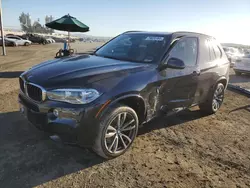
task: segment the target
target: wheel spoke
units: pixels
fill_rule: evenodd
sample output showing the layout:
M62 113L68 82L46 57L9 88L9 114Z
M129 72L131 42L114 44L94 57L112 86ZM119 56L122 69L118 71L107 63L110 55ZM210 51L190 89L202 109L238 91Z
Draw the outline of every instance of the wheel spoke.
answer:
M218 96L217 98L216 96L216 100L220 102L222 102L222 96Z
M217 107L217 102L214 98L212 105L215 110Z
M114 139L111 145L110 144L109 150L112 151L112 149L117 139L117 135L115 138L114 136Z
M110 132L106 134L105 137L106 138L110 138L114 136L115 134L116 136L116 132Z
M110 125L109 125L107 129L109 131L114 131L115 133L116 129L115 128Z
M113 152L115 153L117 151L119 139L117 135L116 137L115 141L116 140L114 145L114 149Z
M132 119L132 120L128 122L121 127L121 130L124 130L125 129L136 120Z
M119 114L117 118L118 118L117 121L117 126L120 127L121 125L121 114Z
M123 112L123 118L122 118L120 123L120 127L122 127L126 119L127 115L126 111L124 114Z
M115 134L116 136L116 129L110 125L109 125L107 129L107 131L105 137L106 138L110 138L114 136Z
M131 143L131 139L126 135L122 133L121 132L121 137L123 137L127 139L129 143Z
M219 102L218 101L216 105L218 106L216 106L218 110L220 106Z
M121 135L119 135L120 138L124 147L125 150L127 147L127 146L123 139Z
M127 131L135 129L135 125L128 127L122 129L121 131Z

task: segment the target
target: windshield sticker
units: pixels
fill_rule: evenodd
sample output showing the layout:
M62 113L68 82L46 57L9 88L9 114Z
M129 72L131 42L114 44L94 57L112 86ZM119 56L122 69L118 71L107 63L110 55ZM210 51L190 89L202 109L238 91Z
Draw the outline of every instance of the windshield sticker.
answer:
M164 37L159 37L149 36L144 40L157 41L163 41L164 39Z

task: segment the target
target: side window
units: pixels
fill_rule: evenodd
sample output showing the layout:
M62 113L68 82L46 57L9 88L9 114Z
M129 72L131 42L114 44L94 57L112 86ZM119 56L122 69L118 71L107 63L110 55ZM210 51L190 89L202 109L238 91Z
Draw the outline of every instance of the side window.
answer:
M220 59L222 57L222 53L220 49L216 43L214 41L213 43L213 47L215 52L216 58L216 59Z
M209 50L210 61L214 61L216 58L215 50L214 50L212 42L209 38L207 41L207 45Z
M194 66L196 63L197 57L198 45L197 38L189 37L181 39L178 41L177 41L173 48L171 50L169 54L169 58L176 58L180 59L184 62L186 66Z
M220 59L222 57L222 53L216 42L212 39L208 39L207 41L207 45L209 49L210 61L214 61L216 59Z

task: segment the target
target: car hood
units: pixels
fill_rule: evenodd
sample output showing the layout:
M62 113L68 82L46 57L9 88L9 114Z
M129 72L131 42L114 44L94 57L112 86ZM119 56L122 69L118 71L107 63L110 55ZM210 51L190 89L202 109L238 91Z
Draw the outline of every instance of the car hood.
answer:
M94 82L116 76L117 77L121 77L128 74L128 73L140 71L151 65L147 64L133 62L123 61L106 58L90 55L76 55L76 56L57 59L48 61L37 65L33 67L29 70L22 74L22 77L29 82L31 82L42 86L46 88L65 87L68 85L78 87Z

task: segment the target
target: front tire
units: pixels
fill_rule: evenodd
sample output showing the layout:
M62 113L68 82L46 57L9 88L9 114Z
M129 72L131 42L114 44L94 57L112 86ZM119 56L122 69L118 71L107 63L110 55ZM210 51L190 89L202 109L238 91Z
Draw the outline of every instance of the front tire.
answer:
M129 148L133 142L137 134L138 130L139 123L137 115L135 111L131 108L127 106L121 105L117 105L110 108L102 117L100 121L100 127L99 132L94 145L92 149L100 156L107 159L111 159L119 156L126 152Z
M225 88L223 84L222 83L218 83L211 93L210 93L206 102L199 105L201 111L205 112L207 114L213 114L217 112L221 106L223 102L224 96L224 92Z
M26 41L24 45L27 46L29 46L31 44L27 42Z

